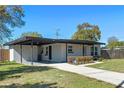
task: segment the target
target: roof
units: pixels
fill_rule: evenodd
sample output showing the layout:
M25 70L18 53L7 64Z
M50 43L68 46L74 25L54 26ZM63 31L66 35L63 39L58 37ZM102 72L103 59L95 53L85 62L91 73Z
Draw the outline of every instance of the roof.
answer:
M98 44L103 44L104 46L105 43L98 42L86 40L79 40L65 39L53 39L47 38L33 37L25 36L27 37L24 37L14 40L10 42L5 43L4 45L10 45L8 46L13 45L32 45L30 44L37 45L51 44L54 43L63 43L78 44L85 44L89 45Z

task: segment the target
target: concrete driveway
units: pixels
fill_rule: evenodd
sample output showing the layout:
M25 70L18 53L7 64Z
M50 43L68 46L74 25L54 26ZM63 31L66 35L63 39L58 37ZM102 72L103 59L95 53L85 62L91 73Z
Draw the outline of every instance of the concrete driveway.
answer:
M32 65L39 66L48 66L56 68L62 70L71 72L83 75L89 77L104 81L109 83L114 84L118 86L119 86L119 85L124 87L124 73L120 73L111 71L103 70L94 68L86 67L83 65L73 65L66 63L58 63L52 64L38 63L34 62L34 64Z

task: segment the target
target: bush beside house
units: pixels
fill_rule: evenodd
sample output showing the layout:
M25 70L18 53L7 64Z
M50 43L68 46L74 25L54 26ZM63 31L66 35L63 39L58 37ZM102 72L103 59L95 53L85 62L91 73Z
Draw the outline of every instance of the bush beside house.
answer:
M92 63L93 61L93 57L91 56L68 56L67 59L68 63L73 64L81 64Z

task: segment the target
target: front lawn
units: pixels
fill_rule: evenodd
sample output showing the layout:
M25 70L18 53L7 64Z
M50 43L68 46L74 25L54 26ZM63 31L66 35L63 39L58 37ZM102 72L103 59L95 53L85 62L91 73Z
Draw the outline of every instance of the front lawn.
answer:
M101 88L105 87L107 88L111 87L115 87L114 85L101 81L94 79L90 78L80 75L73 73L68 72L56 69L48 67L29 66L13 63L0 63L0 87L22 87L29 88L33 87L37 88L41 87L44 88L48 87L71 88L98 88L96 87Z
M114 71L124 73L124 59L112 59L108 60L104 60L103 63L99 64L91 65L87 67L92 67L106 70Z

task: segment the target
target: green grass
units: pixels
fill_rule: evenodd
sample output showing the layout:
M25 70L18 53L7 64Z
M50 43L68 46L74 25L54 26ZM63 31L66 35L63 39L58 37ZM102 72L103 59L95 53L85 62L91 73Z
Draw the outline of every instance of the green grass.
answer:
M44 88L48 87L61 88L94 88L109 88L114 87L116 86L105 82L90 78L80 75L77 74L64 71L53 68L48 67L28 66L15 63L0 63L0 87L7 87L12 88L10 87L15 87L34 88L40 88L40 87Z
M124 73L124 59L112 59L108 60L104 60L103 63L99 64L91 65L87 67L92 67L106 70L114 71Z

